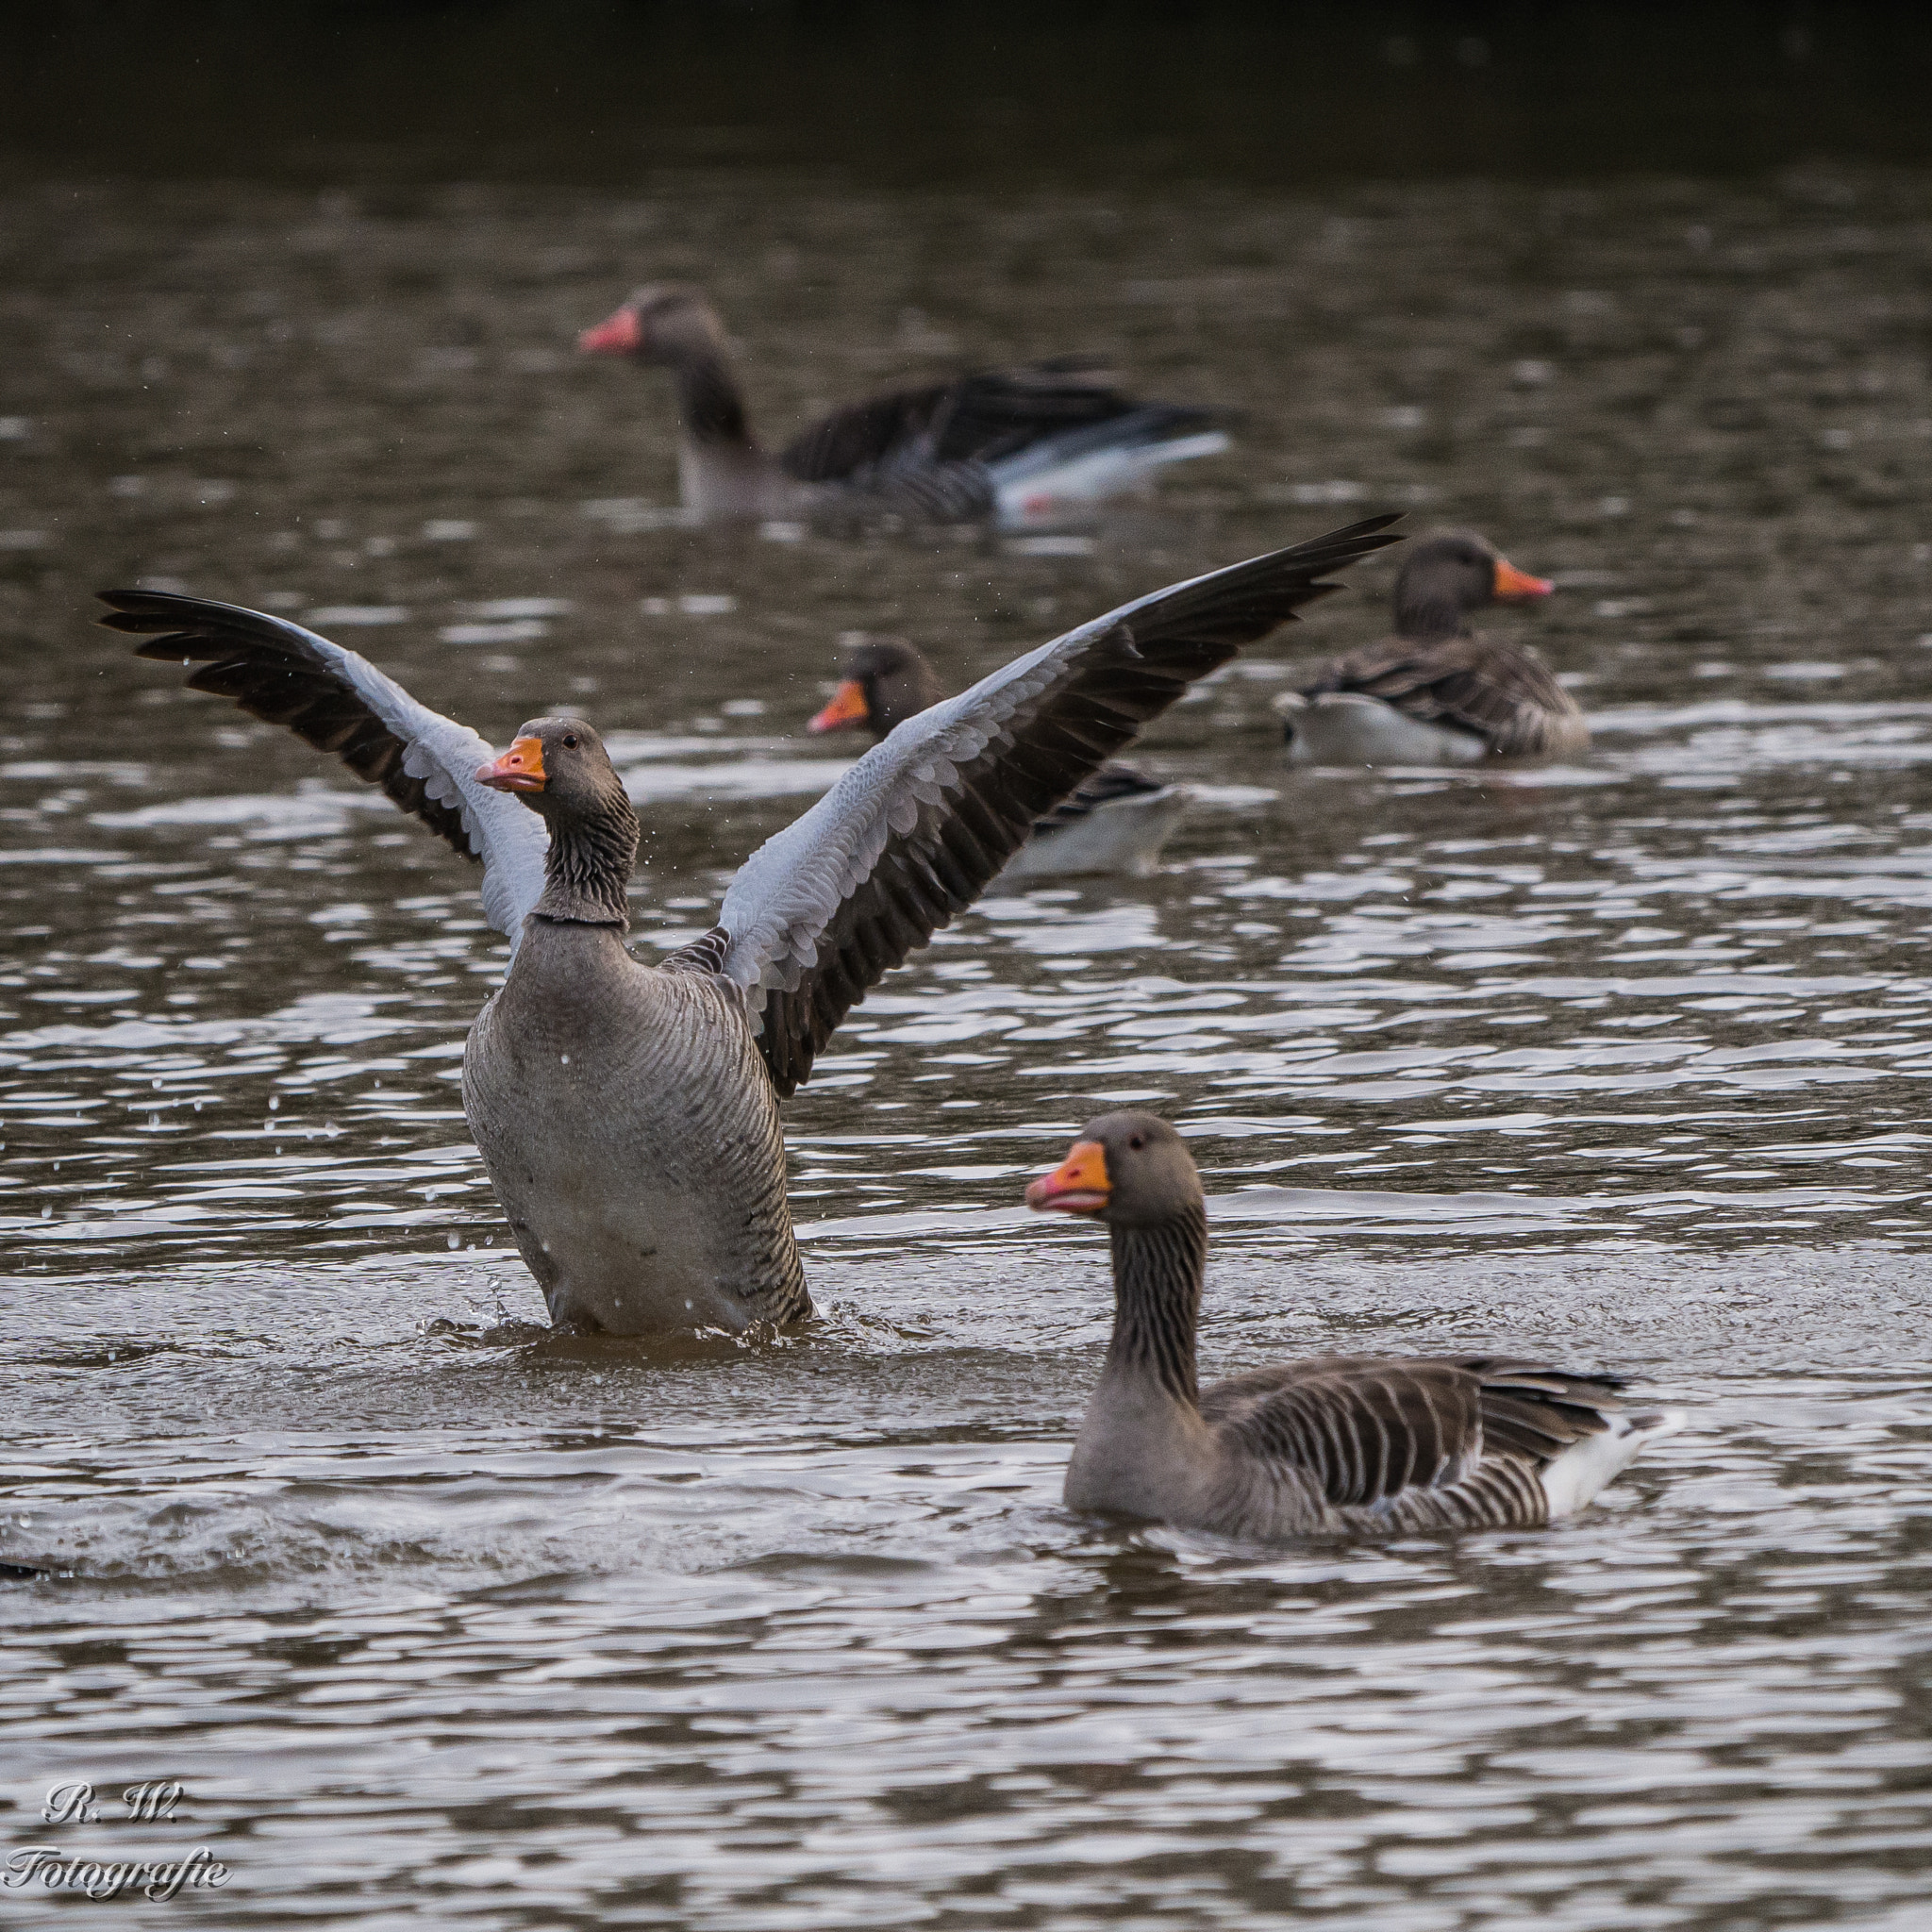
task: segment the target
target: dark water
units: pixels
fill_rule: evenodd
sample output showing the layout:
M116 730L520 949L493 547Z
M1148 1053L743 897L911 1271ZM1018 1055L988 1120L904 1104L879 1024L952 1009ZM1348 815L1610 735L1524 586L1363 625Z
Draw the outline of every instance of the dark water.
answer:
M1932 1062L1932 532L1926 525L1932 175L1820 163L1734 182L939 192L691 167L616 188L311 189L17 180L0 202L0 639L11 684L0 745L7 1467L0 1557L57 1559L71 1576L6 1588L7 1842L117 1857L207 1843L235 1875L192 1903L77 1906L73 1924L851 1926L1718 1927L1924 1923L1932 1431L1924 1096ZM1147 756L1203 792L1159 876L991 900L863 1006L790 1112L795 1205L825 1320L778 1347L532 1344L494 1324L540 1316L465 1135L456 1086L463 1032L502 966L461 864L316 757L86 627L91 590L138 578L300 613L492 737L562 701L607 727L651 827L637 918L646 950L702 930L730 869L839 768L802 730L851 630L911 635L959 682L1127 595L1383 507L1480 527L1559 593L1497 625L1537 640L1593 714L1596 748L1562 769L1456 775L1291 774L1266 705L1294 660L1376 635L1391 561L1161 723ZM1501 1346L1633 1373L1696 1416L1582 1520L1553 1532L1356 1552L1267 1551L1074 1519L1058 1503L1070 1429L1105 1342L1105 1257L1091 1232L1028 1222L1018 1194L1096 1106L1133 1099L1184 1123L1218 1215L1204 1350L1213 1374L1324 1347ZM662 389L569 345L645 274L704 280L736 329L769 426L914 367L1082 348L1110 353L1148 391L1241 407L1240 446L1090 532L1022 537L704 533L680 526ZM40 1824L48 1784L184 1780L174 1824Z

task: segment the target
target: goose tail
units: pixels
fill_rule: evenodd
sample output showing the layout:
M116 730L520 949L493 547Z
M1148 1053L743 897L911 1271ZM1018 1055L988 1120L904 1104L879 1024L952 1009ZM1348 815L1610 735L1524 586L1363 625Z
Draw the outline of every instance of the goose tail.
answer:
M1582 1438L1555 1457L1540 1473L1547 1499L1549 1518L1554 1521L1580 1510L1653 1442L1686 1426L1687 1417L1683 1410L1666 1408L1632 1413L1606 1413L1604 1429Z
M1223 453L1230 446L1230 438L1214 410L1153 403L1109 420L1048 436L988 465L1000 521L1022 525L1145 487L1158 470L1170 464Z

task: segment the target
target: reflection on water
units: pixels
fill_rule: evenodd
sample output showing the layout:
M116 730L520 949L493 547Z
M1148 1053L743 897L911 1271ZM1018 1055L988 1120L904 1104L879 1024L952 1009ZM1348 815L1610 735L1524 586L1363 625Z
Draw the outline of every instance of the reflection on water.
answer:
M3 1373L17 1421L0 1554L67 1565L60 1583L9 1584L9 1797L29 1822L49 1781L184 1775L192 1826L238 1873L205 1924L991 1924L1326 1923L1435 1932L1501 1913L1572 1927L1914 1923L1926 1830L1923 1611L1932 1434L1924 1279L1932 830L1924 177L1812 170L1742 185L958 196L843 192L791 175L664 177L615 193L468 188L411 199L100 184L8 190L0 234L16 355L0 391L0 612L16 676L0 747ZM1295 660L1375 634L1388 564L1165 720L1145 756L1202 793L1158 876L994 896L858 1010L789 1114L795 1201L825 1320L771 1349L547 1342L465 1133L457 1089L463 1033L502 967L461 863L310 754L83 628L87 592L120 578L173 583L305 616L495 738L554 703L602 724L649 825L636 921L646 952L702 932L731 868L841 769L803 733L853 629L912 636L958 683L1125 595L1387 505L1481 526L1560 591L1523 619L1592 713L1595 747L1570 766L1521 773L1291 772L1267 707ZM1106 1332L1102 1252L1089 1231L1029 1224L1017 1194L1096 1103L1170 1110L1202 1159L1217 1218L1205 1347L1216 1374L1321 1347L1507 1347L1630 1370L1692 1408L1698 1423L1559 1532L1361 1552L1263 1552L1068 1518L1058 1477ZM694 530L677 514L662 387L567 353L575 330L646 272L704 279L742 338L757 405L775 426L934 358L1104 350L1146 389L1240 405L1240 446L1093 530L1052 537Z

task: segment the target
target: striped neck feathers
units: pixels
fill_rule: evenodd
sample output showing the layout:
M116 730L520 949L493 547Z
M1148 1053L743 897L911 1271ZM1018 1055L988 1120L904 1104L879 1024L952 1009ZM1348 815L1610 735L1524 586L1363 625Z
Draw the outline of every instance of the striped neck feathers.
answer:
M742 395L734 374L720 351L692 349L680 356L675 365L681 427L693 443L749 451L756 448L748 425Z
M621 790L614 798L600 799L592 813L551 824L544 889L533 912L551 921L628 926L628 887L640 839L639 820Z
M1412 594L1398 597L1395 609L1396 634L1404 639L1431 642L1472 634L1467 608L1451 593L1431 594L1426 589L1418 588Z
M1197 1200L1154 1226L1110 1225L1116 1308L1114 1327L1106 1370L1151 1379L1174 1399L1191 1408L1197 1402L1196 1334L1207 1248L1206 1205Z

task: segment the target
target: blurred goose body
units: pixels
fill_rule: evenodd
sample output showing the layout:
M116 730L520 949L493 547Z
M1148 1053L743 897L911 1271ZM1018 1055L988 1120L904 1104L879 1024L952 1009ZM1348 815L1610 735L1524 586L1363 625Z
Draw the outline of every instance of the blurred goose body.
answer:
M470 728L428 709L360 656L284 620L224 604L146 591L106 592L108 626L145 637L139 655L196 664L189 681L333 753L481 867L485 913L514 945L507 978L472 1028L464 1060L464 1109L518 1245L558 1324L627 1335L795 1322L811 1311L788 1210L779 1110L846 1013L880 977L982 891L1046 809L1196 679L1331 589L1324 575L1389 541L1383 518L1141 598L1030 653L894 732L741 868L707 937L649 965L624 943L639 822L595 732L578 718L531 720L500 758Z
M1189 792L1127 764L1112 760L1094 772L1033 825L1031 837L1001 871L1001 883L1102 873L1143 874L1156 869L1160 849L1188 809ZM864 642L851 653L843 678L830 701L808 723L811 733L864 728L877 742L908 719L943 701L943 691L930 663L914 645L895 639Z
M1173 1126L1150 1113L1118 1112L1091 1121L1060 1167L1027 1189L1029 1206L1101 1218L1111 1235L1116 1321L1101 1377L1084 1413L1065 1482L1068 1506L1257 1539L1318 1534L1370 1538L1422 1531L1538 1526L1580 1509L1651 1441L1683 1424L1675 1412L1626 1412L1615 1378L1496 1357L1406 1357L1325 1356L1254 1372L1199 1390L1195 1339L1207 1246L1206 1204L1196 1168Z
M1456 764L1497 757L1550 757L1580 751L1590 741L1581 710L1533 649L1472 632L1469 614L1493 603L1540 600L1554 587L1515 568L1473 532L1443 532L1420 540L1407 554L1394 589L1394 636L1333 661L1309 682L1277 699L1292 761L1330 765Z
M774 454L754 437L721 320L700 291L678 284L639 288L608 320L579 336L579 350L670 368L678 397L680 493L686 508L707 519L789 518L840 507L868 507L927 521L1038 521L1145 487L1166 465L1225 450L1228 439L1208 408L1136 400L1118 391L1096 371L1073 359L983 372L868 398L834 410Z

